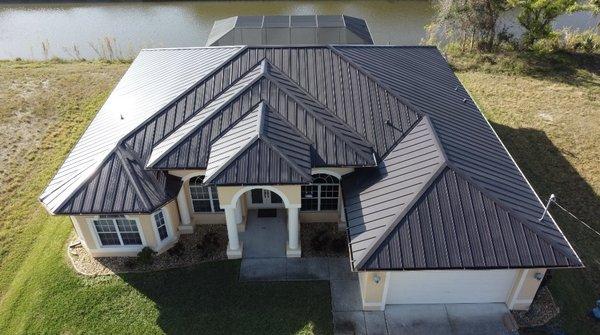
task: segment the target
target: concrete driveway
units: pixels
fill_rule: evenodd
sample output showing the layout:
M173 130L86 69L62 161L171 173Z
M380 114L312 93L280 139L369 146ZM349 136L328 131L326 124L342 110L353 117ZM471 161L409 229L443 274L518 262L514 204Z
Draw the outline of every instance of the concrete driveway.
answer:
M427 334L450 334L454 335L473 334L518 334L508 310L504 304L440 304L436 305L400 305L388 306L385 312L364 312L358 311L334 312L334 334L366 334L370 335L381 334L408 334L412 335Z

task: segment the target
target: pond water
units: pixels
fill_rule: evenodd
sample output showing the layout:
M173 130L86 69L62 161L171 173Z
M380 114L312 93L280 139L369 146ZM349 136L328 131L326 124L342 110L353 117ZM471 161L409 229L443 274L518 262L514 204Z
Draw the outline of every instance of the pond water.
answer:
M425 27L432 19L434 12L429 1L224 1L200 1L194 2L63 3L59 4L0 4L0 59L19 58L41 59L55 56L63 58L82 57L90 59L107 52L124 57L133 57L141 48L156 47L204 46L214 20L237 15L266 15L345 14L366 19L376 44L418 45L426 35ZM599 19L585 12L561 17L557 22L557 26L584 29L595 26ZM514 14L504 23L515 31Z

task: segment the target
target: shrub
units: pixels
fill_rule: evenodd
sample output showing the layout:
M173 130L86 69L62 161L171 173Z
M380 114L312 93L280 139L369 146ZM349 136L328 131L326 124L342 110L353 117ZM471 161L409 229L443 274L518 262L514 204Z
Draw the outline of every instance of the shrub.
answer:
M509 0L510 4L521 9L517 17L519 22L525 29L523 36L523 42L526 47L533 48L537 41L551 37L553 31L552 26L552 22L559 16L563 14L581 9L578 5L576 0ZM541 44L546 44L549 42L541 42Z
M137 255L137 263L143 265L149 265L153 263L156 252L149 247L144 247Z
M347 248L347 242L345 237L343 236L338 236L331 241L331 249L334 253L338 253L339 254L344 252Z
M179 241L173 247L168 250L169 255L176 256L174 257L180 258L184 255L185 251L185 248L183 244Z
M568 30L563 30L564 48L566 50L576 52L581 52L590 54L595 53L600 53L600 35L593 30L592 29L581 32L575 32Z
M219 235L213 232L208 232L210 233L205 234L201 240L197 247L202 257L207 257L213 255L219 251L221 247L221 243Z
M454 42L459 44L462 50L476 48L483 51L490 51L494 49L497 43L496 34L496 30L499 18L509 7L508 0L435 0L435 6L437 13L431 24L427 26L429 37L429 43L434 43L441 38L450 43Z
M538 40L534 42L531 48L535 52L544 54L553 53L561 49L561 40L559 35L555 34L551 34L549 37L543 38Z
M312 238L310 244L311 242L311 247L316 251L323 251L327 248L331 241L331 237L329 233L325 230L319 230Z

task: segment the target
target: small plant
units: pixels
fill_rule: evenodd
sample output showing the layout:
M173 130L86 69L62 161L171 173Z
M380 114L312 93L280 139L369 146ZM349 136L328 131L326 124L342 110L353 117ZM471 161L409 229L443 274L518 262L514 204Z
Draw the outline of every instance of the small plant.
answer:
M213 255L220 249L221 245L219 235L213 232L210 232L205 235L197 246L201 256L204 257L208 257Z
M311 242L311 247L316 251L324 251L328 246L331 242L331 237L329 233L325 230L319 230L316 234L316 235L312 237Z
M346 238L343 236L339 236L332 239L331 244L331 249L333 253L339 254L343 253L346 250L347 246Z
M136 260L133 258L127 258L124 262L124 266L126 269L130 269L130 270L134 268L136 264Z
M144 247L137 255L137 263L143 265L150 265L153 263L156 252L149 247Z
M178 258L180 258L184 255L185 251L185 248L183 244L179 240L173 247L168 250L169 255L174 256Z

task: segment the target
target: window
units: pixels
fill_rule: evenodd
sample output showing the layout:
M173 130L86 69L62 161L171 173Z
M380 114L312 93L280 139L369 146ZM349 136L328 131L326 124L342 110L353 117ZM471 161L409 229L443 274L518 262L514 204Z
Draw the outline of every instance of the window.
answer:
M306 211L337 210L338 208L339 194L339 180L335 177L325 174L317 174L313 176L313 180L311 184L303 186L301 191L302 199L301 198L302 204L301 210Z
M102 246L117 246L138 245L142 245L142 240L138 229L137 222L134 220L127 219L123 216L100 216L100 219L92 220L100 242Z
M224 211L220 209L216 187L212 186L207 186L202 184L204 176L198 176L190 179L190 193L194 212L213 212Z
M165 240L168 236L168 231L164 214L162 210L161 210L154 214L154 220L158 234L159 237L161 241Z

